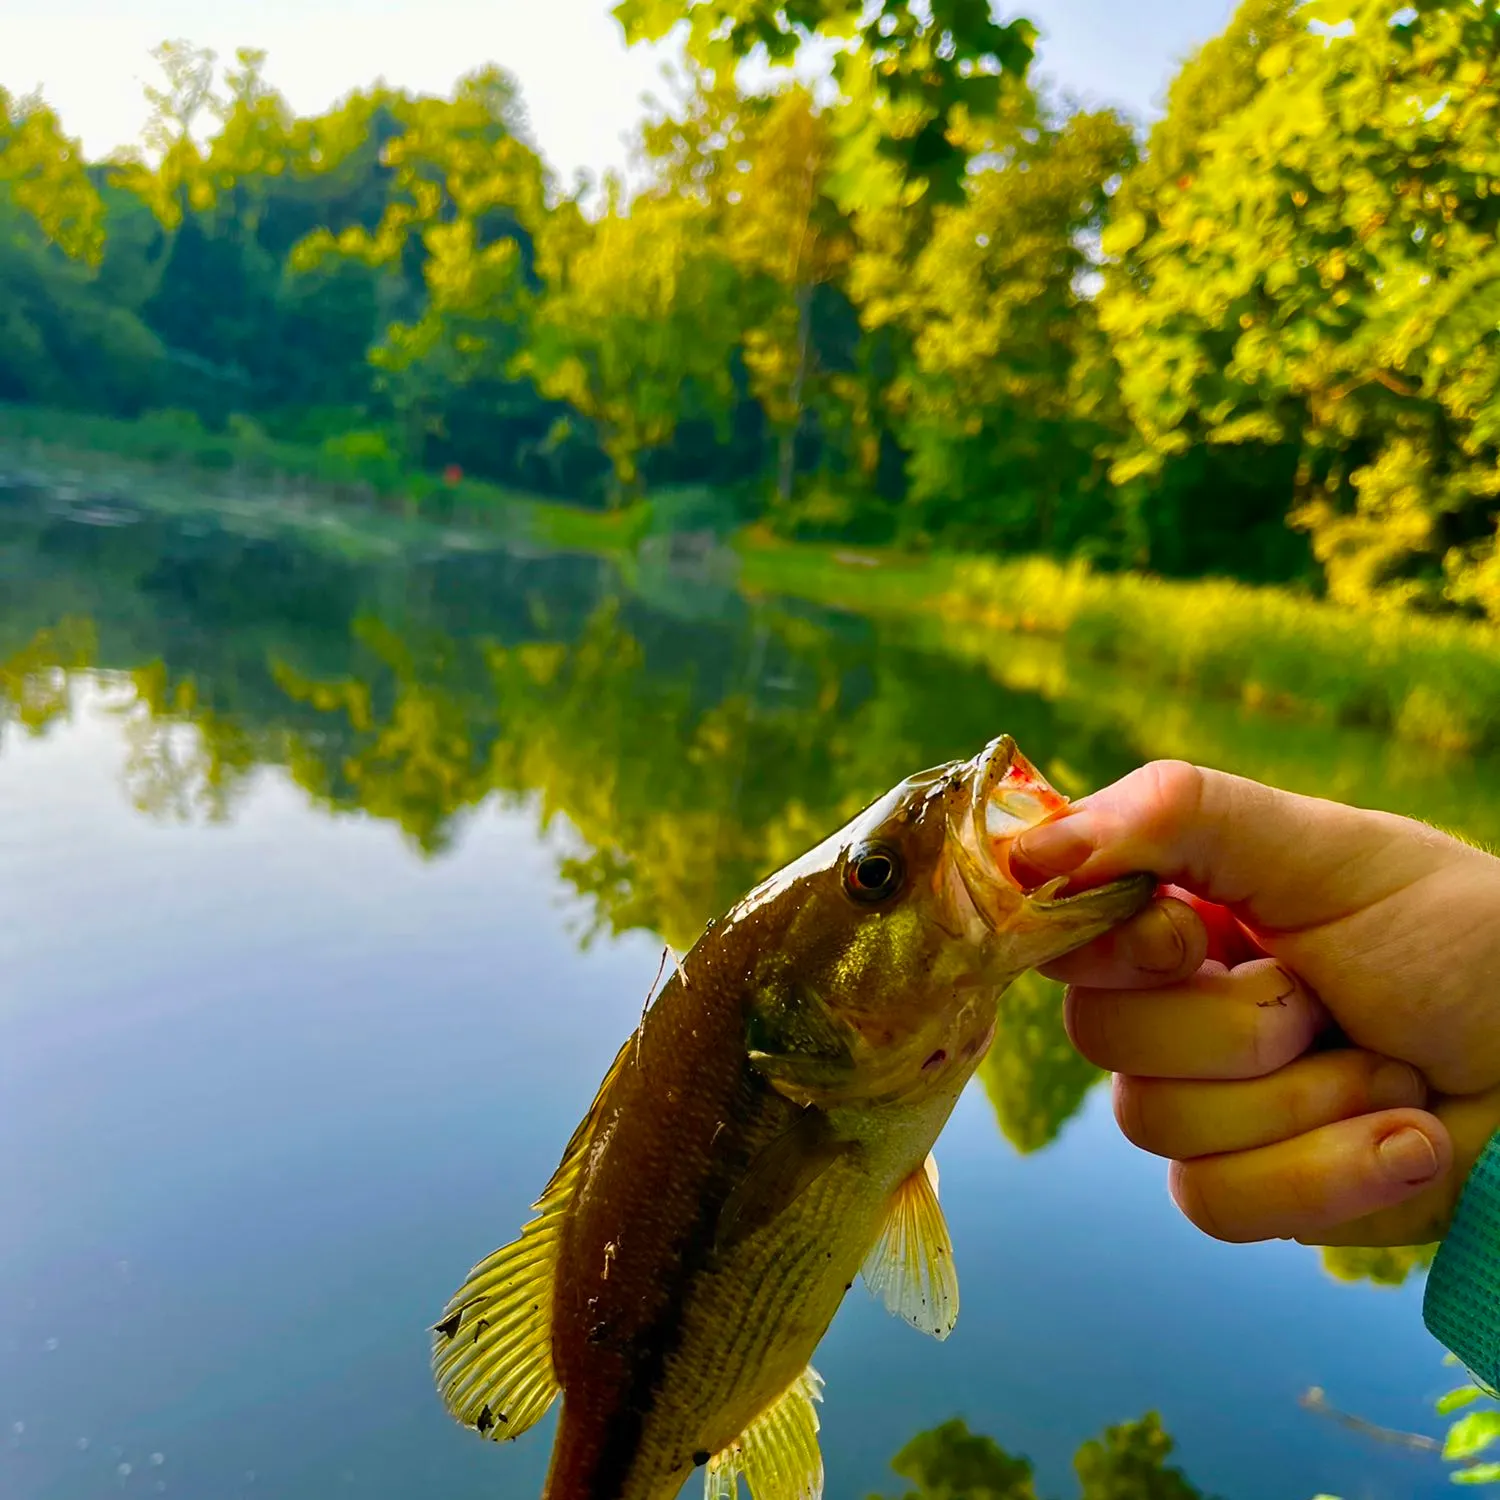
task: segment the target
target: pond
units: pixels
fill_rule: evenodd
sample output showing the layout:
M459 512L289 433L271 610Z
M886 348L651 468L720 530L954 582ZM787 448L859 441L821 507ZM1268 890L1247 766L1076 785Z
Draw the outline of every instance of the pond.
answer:
M1500 776L1492 766L1412 757L1376 738L1169 696L1066 659L1046 644L927 629L739 595L721 567L657 555L623 565L432 532L339 532L15 487L0 492L0 1492L12 1500L172 1494L205 1499L537 1495L553 1420L512 1446L484 1444L448 1421L430 1385L427 1328L472 1262L515 1234L652 984L666 942L681 948L739 893L903 776L1010 731L1060 786L1078 794L1157 754L1184 754L1301 788L1417 813L1485 837L1500 829ZM1414 1256L1331 1257L1291 1243L1230 1248L1192 1231L1167 1199L1163 1166L1120 1141L1099 1078L1067 1049L1055 988L1033 980L1011 992L994 1048L938 1146L963 1295L963 1317L946 1345L921 1338L855 1287L818 1354L829 1500L906 1493L889 1462L910 1440L955 1418L1034 1468L1036 1495L1074 1496L1073 1455L1107 1428L1157 1413L1185 1479L1158 1476L1131 1495L1377 1499L1450 1493L1432 1452L1372 1436L1306 1403L1314 1386L1338 1409L1398 1433L1438 1433L1432 1398L1455 1382L1420 1322L1420 1275L1395 1287Z

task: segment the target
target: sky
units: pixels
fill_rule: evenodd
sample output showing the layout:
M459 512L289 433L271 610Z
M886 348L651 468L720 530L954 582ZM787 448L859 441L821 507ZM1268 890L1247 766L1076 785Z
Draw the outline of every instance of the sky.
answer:
M626 49L608 0L128 0L0 0L0 84L19 94L38 86L91 157L137 140L145 112L141 87L154 73L148 49L165 38L183 38L228 56L241 44L268 50L267 76L302 114L320 111L351 90L381 78L421 92L446 93L461 74L490 61L511 70L521 84L535 141L566 184L580 168L596 173L628 164L627 139L643 112L642 95L662 91L660 69L673 53L670 47ZM1226 25L1235 0L1156 0L1148 7L1119 0L1034 0L1013 10L1002 0L1003 14L1028 14L1042 32L1038 71L1087 104L1119 104L1141 119L1152 116L1179 61Z

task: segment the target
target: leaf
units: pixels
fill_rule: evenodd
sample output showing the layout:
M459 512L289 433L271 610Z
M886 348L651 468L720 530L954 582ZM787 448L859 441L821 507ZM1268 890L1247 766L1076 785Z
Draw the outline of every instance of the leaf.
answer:
M1145 236L1147 227L1145 215L1138 210L1123 215L1104 229L1100 243L1103 254L1110 256L1116 256L1127 252L1141 243Z
M1435 1409L1439 1415L1447 1415L1468 1405L1480 1397L1483 1393L1477 1386L1467 1385L1448 1392L1437 1401Z
M1500 1463L1488 1462L1458 1471L1450 1475L1451 1481L1456 1484L1472 1485L1500 1483Z
M1284 75L1290 66L1292 57L1292 49L1286 42L1280 42L1266 49L1258 61L1257 70L1260 77L1269 81Z
M1449 1430L1443 1449L1443 1457L1451 1461L1469 1458L1485 1450L1500 1436L1500 1411L1491 1410L1472 1413L1460 1419Z

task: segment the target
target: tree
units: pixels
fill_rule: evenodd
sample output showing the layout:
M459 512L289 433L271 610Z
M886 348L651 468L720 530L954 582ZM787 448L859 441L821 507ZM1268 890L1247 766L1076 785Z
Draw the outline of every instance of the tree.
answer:
M1125 259L1100 305L1139 442L1115 464L1117 480L1150 473L1201 444L1291 452L1295 466L1295 524L1307 530L1334 597L1347 602L1466 603L1500 614L1494 527L1500 496L1500 213L1493 185L1500 173L1500 87L1489 64L1500 44L1500 13L1459 0L1403 8L1390 0L1352 0L1299 8L1294 18L1257 0L1242 12L1236 57L1256 63L1230 93L1234 112L1205 131L1179 176L1154 183L1110 228L1104 247ZM1309 32L1309 19L1334 29Z
M409 455L422 461L430 445L453 441L443 413L457 393L482 388L487 398L476 417L488 422L490 442L515 444L514 423L530 442L539 441L548 418L538 402L514 377L511 368L524 345L535 291L534 244L548 213L546 168L521 132L523 121L514 80L497 68L484 68L462 79L452 100L398 97L389 101L395 128L380 152L391 178L378 222L317 229L291 251L291 266L305 274L341 256L399 278L407 293L372 357L404 428Z
M23 647L0 660L0 747L8 724L17 723L29 736L41 736L55 722L69 718L72 701L69 674L89 669L98 654L97 632L93 620L79 616L64 616L55 626L40 628Z
M1086 290L1090 240L1104 217L1111 187L1132 166L1136 148L1129 126L1107 110L1051 121L1038 100L1017 86L1008 98L1008 117L985 123L984 152L968 176L964 202L935 208L929 229L915 232L897 215L866 223L852 289L866 327L899 329L905 354L886 395L896 431L911 456L907 530L973 547L1072 550L1084 544L1102 548L1109 529L1110 500L1095 453L1108 431L1079 408L1075 373L1098 343L1093 304Z
M963 1420L957 1418L914 1437L890 1462L895 1473L916 1483L900 1500L1037 1500L1032 1468L1028 1460L1011 1456L988 1436L971 1433Z
M900 1500L1038 1500L1030 1462L1011 1456L991 1438L971 1433L962 1420L953 1420L917 1436L891 1460L894 1471L916 1483ZM1202 1494L1177 1468L1165 1462L1175 1446L1155 1413L1108 1428L1100 1437L1083 1443L1073 1461L1080 1485L1080 1500L1203 1500Z
M767 307L755 315L745 331L744 356L751 387L777 437L776 492L783 505L790 499L795 469L797 436L803 424L808 383L815 373L812 343L812 302L817 289L836 284L847 266L853 249L852 227L829 195L829 176L835 147L828 116L817 111L807 90L791 87L773 98L745 133L742 169L732 190L726 228L729 254L740 267L768 285Z
M38 95L14 97L0 86L0 205L11 204L34 220L44 236L66 255L97 266L104 244L104 212L98 192L88 175L77 140L65 136L57 116Z
M224 71L224 96L209 98L206 103L221 125L209 143L202 169L215 203L222 206L224 219L243 243L257 241L269 194L276 182L301 162L299 147L293 114L284 97L265 82L266 52L242 47L236 51L236 65Z
M836 115L840 144L835 193L846 208L894 205L923 198L952 201L961 197L968 156L955 140L970 117L993 115L998 105L1002 78L1023 76L1031 60L1035 29L1024 19L1002 24L993 20L986 0L884 0L872 6L846 0L621 0L614 10L629 43L662 38L682 20L688 23L687 53L722 84L731 81L740 61L757 54L776 64L790 64L813 37L837 44L833 70L848 106Z
M148 84L144 90L151 110L142 134L145 147L154 157L154 166L138 151L123 154L114 180L148 201L164 226L175 231L190 207L206 207L211 200L211 187L205 176L203 153L193 133L199 118L214 102L216 55L212 49L195 47L184 40L162 42L150 53L163 75L162 86Z
M1001 1001L995 1038L977 1074L993 1109L1002 1134L1017 1151L1025 1155L1048 1146L1081 1106L1087 1093L1104 1075L1078 1053L1069 1040L1063 1021L1062 987L1032 971L1013 983Z
M1080 1500L1203 1500L1202 1492L1190 1483L1180 1469L1165 1462L1176 1446L1155 1412L1148 1412L1143 1418L1109 1427L1100 1437L1085 1443L1075 1455L1074 1465L1080 1484Z
M587 224L576 211L555 215L538 242L538 272L547 288L537 304L531 342L518 362L545 395L567 403L593 423L614 469L617 497L637 488L642 454L668 443L686 415L702 415L723 430L734 396L730 358L741 334L733 267L712 235L709 211L691 200L644 198L625 211L616 200L598 224Z

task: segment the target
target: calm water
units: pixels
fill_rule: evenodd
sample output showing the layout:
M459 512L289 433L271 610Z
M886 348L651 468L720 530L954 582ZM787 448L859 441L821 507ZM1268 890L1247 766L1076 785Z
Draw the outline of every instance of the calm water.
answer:
M603 562L431 543L364 547L0 488L0 1496L21 1500L169 1493L187 1497L524 1497L539 1492L552 1425L500 1449L451 1426L429 1385L426 1328L471 1262L515 1233L654 978L664 939L680 945L745 887L905 773L972 750L1003 728L1075 793L1156 754L1181 753L1486 832L1500 823L1500 781L1491 767L1412 765L1380 741L1161 698L1021 641L915 639L901 628L735 594L707 572L650 563L623 577ZM1360 1436L1297 1401L1310 1385L1369 1422L1433 1433L1432 1396L1454 1383L1419 1320L1420 1287L1338 1281L1306 1247L1223 1247L1192 1232L1168 1202L1161 1165L1120 1142L1095 1079L1065 1048L1053 992L1033 984L1008 1009L999 1042L938 1148L965 1301L957 1333L941 1347L889 1318L856 1287L819 1354L830 1500L904 1492L888 1461L912 1436L956 1416L1035 1465L1039 1494L1073 1496L1072 1454L1106 1427L1157 1410L1193 1487L1228 1500L1438 1496L1452 1491L1435 1459Z

